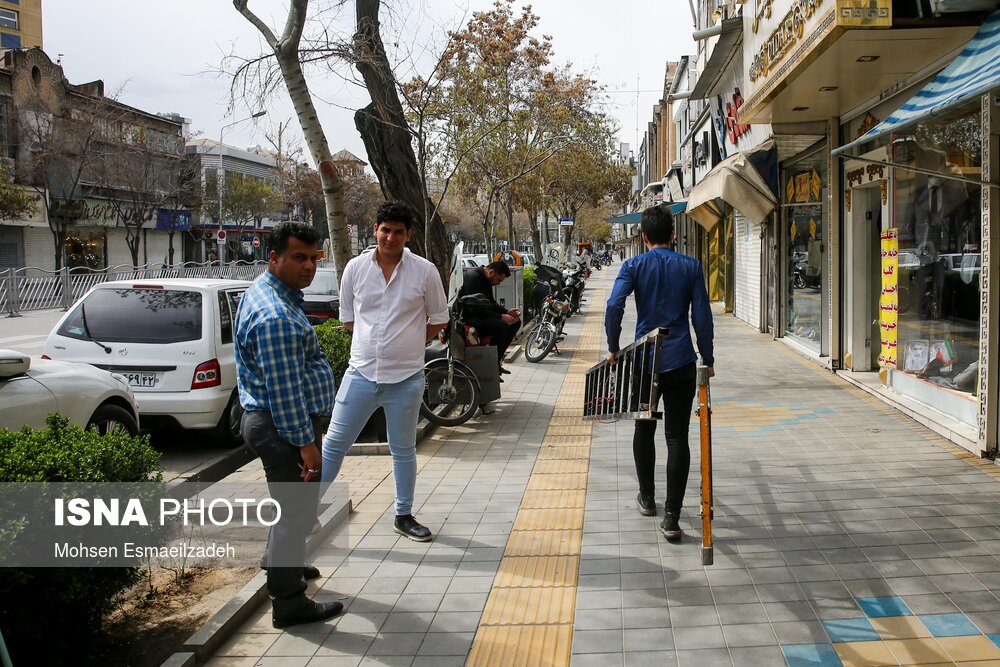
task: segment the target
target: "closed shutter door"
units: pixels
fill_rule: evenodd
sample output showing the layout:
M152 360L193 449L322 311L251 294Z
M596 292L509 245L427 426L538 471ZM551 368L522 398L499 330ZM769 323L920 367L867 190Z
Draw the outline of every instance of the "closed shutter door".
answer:
M46 227L24 227L23 231L24 247L24 266L52 271L55 269L55 252L52 232Z
M735 214L736 232L734 241L735 247L735 288L734 313L737 318L760 330L761 244L760 233L761 227L752 223L737 213Z
M146 230L145 249L145 254L144 259L145 263L153 268L158 268L167 263L168 247L168 235L166 232L157 230ZM175 243L178 239L180 235L175 235Z
M108 266L113 267L118 267L119 270L127 270L127 268L132 266L132 258L126 240L126 231L122 228L109 228L107 231L107 238ZM139 254L140 264L142 261L141 245Z

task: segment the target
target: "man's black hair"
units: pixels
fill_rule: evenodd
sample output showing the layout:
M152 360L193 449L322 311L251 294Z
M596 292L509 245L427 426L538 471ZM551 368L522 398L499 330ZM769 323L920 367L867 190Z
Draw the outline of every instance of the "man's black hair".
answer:
M640 222L641 229L651 244L658 245L669 243L674 232L674 222L673 215L666 204L660 204L646 209L641 213Z
M384 201L379 207L376 214L376 226L384 222L402 222L407 230L411 230L414 224L415 217L412 208L403 201Z
M511 273L508 265L503 261L498 260L489 264L485 267L506 277L510 277Z
M287 248L289 243L289 239L293 237L311 246L316 246L320 239L320 234L313 226L300 222L283 222L274 226L270 235L270 249L279 255L283 254Z

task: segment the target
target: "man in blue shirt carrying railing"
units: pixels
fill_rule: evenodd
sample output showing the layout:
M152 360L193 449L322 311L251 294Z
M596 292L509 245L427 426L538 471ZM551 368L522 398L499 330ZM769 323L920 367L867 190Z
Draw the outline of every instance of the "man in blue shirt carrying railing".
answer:
M644 210L640 219L643 240L649 251L624 262L616 279L606 310L605 324L608 343L608 361L613 364L616 360L626 299L634 292L637 312L636 339L660 328L670 329L660 349L658 388L664 404L664 416L668 454L666 486L665 516L660 529L669 541L680 540L682 533L679 520L690 467L688 432L696 386L696 360L688 316L689 310L702 360L709 369L709 375L714 377L713 322L703 271L698 261L670 250L674 240L674 219L667 205L661 204ZM639 485L637 502L640 513L646 516L656 516L654 473L656 454L654 439L656 420L636 421L633 443L633 451Z

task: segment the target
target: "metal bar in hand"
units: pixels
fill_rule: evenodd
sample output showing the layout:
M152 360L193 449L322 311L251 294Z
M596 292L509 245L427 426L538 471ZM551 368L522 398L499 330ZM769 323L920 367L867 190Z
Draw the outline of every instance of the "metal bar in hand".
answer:
M619 351L616 365L612 366L605 360L590 368L586 373L583 415L585 419L630 419L639 420L660 419L662 415L657 410L657 384L659 349L663 341L669 334L669 329L661 328L637 340Z
M711 399L710 401L709 371L708 367L699 367L697 371L698 391L698 411L700 431L701 451L701 504L703 543L701 551L703 565L712 565L714 560L714 550L712 538L712 523L714 508L712 471Z

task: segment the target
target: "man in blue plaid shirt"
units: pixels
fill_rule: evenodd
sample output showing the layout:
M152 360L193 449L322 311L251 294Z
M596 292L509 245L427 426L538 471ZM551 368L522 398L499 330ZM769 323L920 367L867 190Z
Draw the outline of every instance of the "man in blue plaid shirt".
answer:
M304 564L306 539L317 517L319 492L319 481L322 461L316 442L324 434L334 403L334 379L332 369L320 349L318 338L302 309L302 289L310 285L316 272L318 232L304 223L285 223L275 226L271 234L268 271L258 278L242 297L235 324L235 352L240 402L245 412L241 426L246 442L261 458L271 496L281 505L281 518L271 529L263 564L267 569L267 589L272 602L272 624L278 628L324 620L338 614L344 606L338 602L316 603L305 596L306 580L320 577L318 569Z

